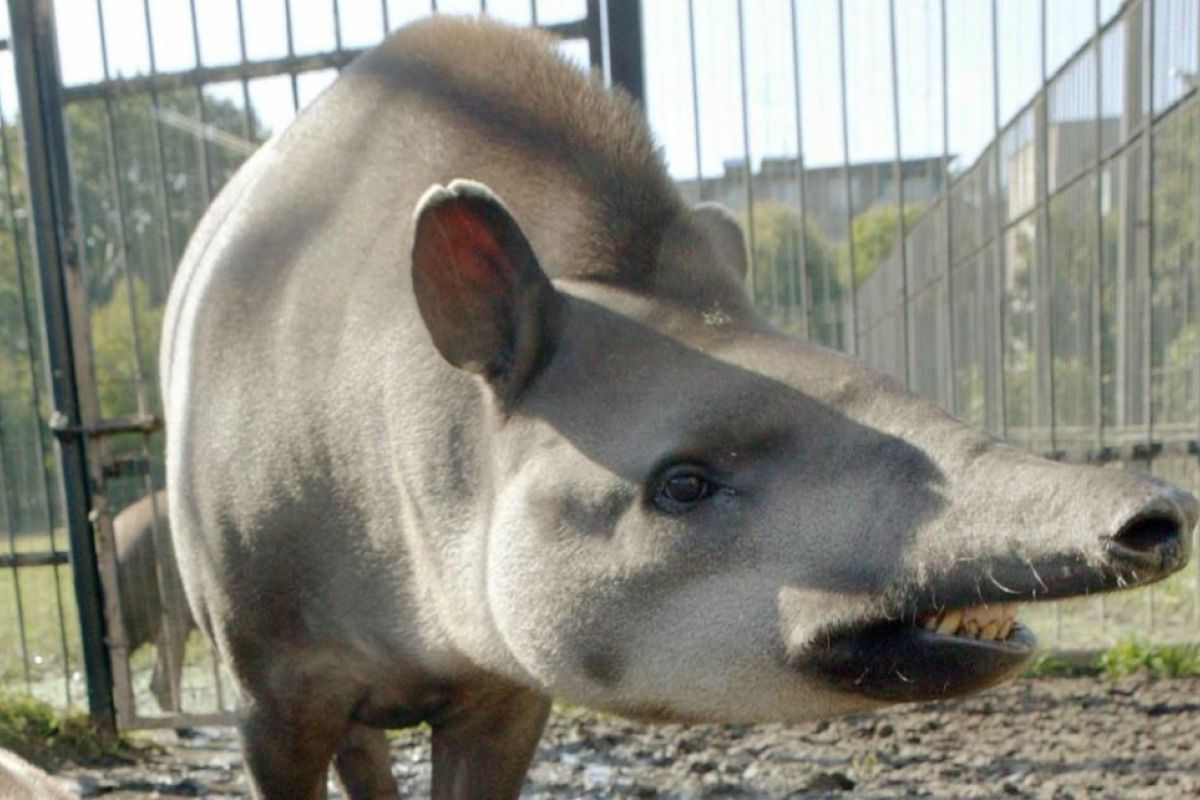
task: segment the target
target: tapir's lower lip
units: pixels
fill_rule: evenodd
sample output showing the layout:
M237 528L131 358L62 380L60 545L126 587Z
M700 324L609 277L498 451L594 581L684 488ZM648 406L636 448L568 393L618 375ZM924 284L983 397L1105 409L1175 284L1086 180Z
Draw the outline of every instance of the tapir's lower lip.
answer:
M1000 640L977 639L929 631L906 622L878 622L836 634L807 651L802 661L802 669L813 672L840 691L884 702L917 702L970 694L1002 682L1022 667L1034 652L1036 639L1030 630L1019 623L1014 624L1007 638Z

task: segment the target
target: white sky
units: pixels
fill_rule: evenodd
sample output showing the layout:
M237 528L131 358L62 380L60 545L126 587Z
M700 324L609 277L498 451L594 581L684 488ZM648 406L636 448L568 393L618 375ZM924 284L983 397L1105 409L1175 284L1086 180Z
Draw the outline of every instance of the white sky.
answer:
M832 0L795 0L797 24L792 26L791 0L744 0L743 34L750 156L755 163L765 155L795 155L798 146L795 68L800 72L800 115L805 161L814 166L841 163L843 156L838 4ZM723 161L745 155L736 0L694 0L698 117L694 116L687 0L643 0L648 107L651 123L665 148L672 173L681 178L696 175L698 127L700 166L705 175L721 172ZM890 159L895 154L888 0L844 0L848 141L851 161ZM993 65L990 0L948 0L946 24L950 151L969 164L995 133L991 87ZM940 0L896 0L897 80L901 100L900 145L906 158L941 154L943 147ZM105 78L97 9L103 9L109 78L150 72L150 38L140 0L56 0L63 78L70 85ZM999 0L1000 116L1005 122L1041 87L1039 0ZM197 66L188 0L149 0L156 66L159 71L185 70ZM429 11L428 0L339 0L342 40L344 47L368 46L382 38L384 1L392 29ZM196 0L201 64L212 66L240 62L236 0ZM1093 0L1055 0L1047 5L1047 70L1052 73L1093 30ZM287 55L283 0L243 0L246 55L251 61ZM294 51L301 54L333 50L335 42L332 0L292 0ZM252 82L251 95L258 116L274 131L293 116L289 81L282 77ZM536 0L539 22L571 21L586 14L586 0ZM516 23L530 23L530 0L487 0L489 14ZM0 59L0 97L10 118L15 105L10 58ZM316 72L300 79L301 102L309 100L334 76ZM476 13L480 0L438 0L440 12ZM241 102L241 86L237 83L210 87L209 92ZM586 45L579 41L566 48L575 59L586 63ZM1120 0L1102 0L1102 14L1111 14ZM799 44L799 63L793 64L793 43Z

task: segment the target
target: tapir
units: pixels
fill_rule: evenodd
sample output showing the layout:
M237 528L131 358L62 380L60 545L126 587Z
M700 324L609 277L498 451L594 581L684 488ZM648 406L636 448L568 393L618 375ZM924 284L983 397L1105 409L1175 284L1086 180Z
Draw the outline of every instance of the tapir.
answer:
M11 751L0 749L0 797L4 800L70 800L79 796L78 792L66 781L51 776L38 767L26 761Z
M735 217L716 205L685 206L636 103L590 79L557 54L547 36L479 20L435 18L408 26L356 60L294 123L254 154L223 190L194 233L170 293L161 350L173 536L189 602L237 684L244 760L257 797L318 798L330 763L350 798L396 797L383 729L427 723L432 735L432 794L438 798L517 798L553 698L643 720L800 721L892 703L964 695L1010 676L1032 653L1033 636L1016 618L1016 604L1148 583L1185 564L1198 502L1184 490L1128 472L1040 460L968 427L860 362L774 330L744 291L748 253Z
M123 626L128 652L132 653L145 644L154 644L155 660L149 687L161 710L178 710L180 682L188 633L195 627L183 594L170 537L167 492L160 490L143 497L124 508L113 517L113 531L119 571L118 581Z

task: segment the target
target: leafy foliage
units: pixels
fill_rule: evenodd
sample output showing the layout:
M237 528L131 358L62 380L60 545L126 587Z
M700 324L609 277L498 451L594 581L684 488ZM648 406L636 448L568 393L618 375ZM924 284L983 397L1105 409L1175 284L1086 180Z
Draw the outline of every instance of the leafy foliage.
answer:
M98 730L86 715L81 713L61 714L47 704L28 695L0 695L0 748L7 749L44 768L52 768L65 762L84 764L108 763L125 758L129 751L129 746L121 737L106 734Z
M815 226L809 223L801 235L799 216L794 208L773 201L763 201L754 204L753 259L755 274L755 301L783 328L798 333L803 330L803 322L800 318L801 297L807 292L813 305L836 303L842 296L843 291L836 274L836 262L831 249ZM801 247L803 251L808 280L808 286L801 286ZM743 227L748 226L748 215L742 215Z
M851 224L851 233L854 257L854 286L862 286L888 258L892 256L899 242L901 209L897 203L876 203L854 217ZM903 214L905 226L911 226L922 213L924 206L916 203L905 204ZM839 275L848 284L849 270L849 253L843 247L839 253Z
M82 248L83 272L91 326L92 358L101 414L109 417L157 410L157 348L163 308L174 267L193 228L215 192L268 131L237 104L205 94L203 110L194 90L161 93L154 104L147 95L72 104L65 109L76 225ZM0 128L5 156L0 183L0 474L3 478L7 515L2 523L19 531L48 530L53 524L55 493L46 491L53 450L45 423L50 411L45 397L36 278L25 209L25 177L18 122ZM141 445L131 437L110 447L112 455ZM254 142L243 139L252 130Z
M1102 673L1110 678L1119 678L1139 672L1144 672L1156 677L1173 677L1200 676L1200 645L1152 645L1136 639L1130 639L1119 643L1108 650L1100 657L1099 666Z

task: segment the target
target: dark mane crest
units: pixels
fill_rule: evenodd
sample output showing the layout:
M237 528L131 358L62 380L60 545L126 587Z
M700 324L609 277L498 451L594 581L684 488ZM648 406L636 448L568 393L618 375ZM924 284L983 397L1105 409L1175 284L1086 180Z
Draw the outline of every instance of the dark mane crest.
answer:
M474 124L486 127L489 137L557 161L586 187L602 222L591 244L597 257L590 266L615 265L620 273L579 275L604 280L636 280L650 272L663 230L681 212L681 201L648 128L642 110L622 91L610 91L586 76L554 49L555 39L544 32L511 27L483 19L436 16L402 29L383 46L390 80L432 95L444 106L470 117Z

